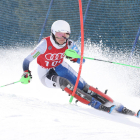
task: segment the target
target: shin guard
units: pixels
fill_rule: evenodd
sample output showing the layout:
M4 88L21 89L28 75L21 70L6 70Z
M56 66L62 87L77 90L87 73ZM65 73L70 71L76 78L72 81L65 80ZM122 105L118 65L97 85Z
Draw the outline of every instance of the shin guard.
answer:
M70 81L65 78L57 76L54 76L53 78L53 82L54 80L57 84L58 82L62 90L66 91L69 95L73 95L72 94L74 87L70 82L68 82ZM85 104L89 104L91 102L92 98L90 95L81 90L77 88L77 89L74 96L77 100Z
M74 97L79 101L85 104L89 104L91 101L92 97L90 97L90 96L86 94L82 91L78 89L77 89L75 94ZM74 92L67 87L65 87L64 90L65 91L69 94L72 95L72 92Z
M91 86L87 85L86 85L83 90L85 92L89 94L93 97L99 101L103 104L107 103L108 102L112 102L113 104L113 98L112 100L109 96L95 88Z

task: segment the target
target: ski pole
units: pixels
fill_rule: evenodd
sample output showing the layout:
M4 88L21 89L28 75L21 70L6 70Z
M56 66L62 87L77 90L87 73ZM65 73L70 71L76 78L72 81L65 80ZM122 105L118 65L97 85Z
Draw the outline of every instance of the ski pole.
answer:
M18 81L8 84L1 86L0 87L4 87L10 85L20 82L22 81Z
M17 83L21 82L22 84L26 84L30 83L31 77L31 76L26 77L23 75L20 80L12 83L1 86L0 87L0 88L3 87Z
M140 68L140 67L126 64L114 62L103 60L94 58L84 57L82 58L87 59L89 59L99 61L111 63L121 65L132 67L136 68ZM81 56L77 54L77 52L73 50L69 49L68 48L65 52L65 55L69 57L76 58L81 58Z

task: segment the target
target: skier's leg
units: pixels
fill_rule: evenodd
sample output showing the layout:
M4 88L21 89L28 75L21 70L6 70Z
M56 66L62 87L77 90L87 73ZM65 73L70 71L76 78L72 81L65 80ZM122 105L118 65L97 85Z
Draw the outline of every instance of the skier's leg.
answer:
M78 86L79 89L82 90L90 95L99 101L103 104L104 104L109 101L113 103L113 100L108 96L95 88L94 89L91 85L90 87L80 76L80 78ZM74 86L77 78L77 74L74 69L65 62L63 62L63 63L55 68L56 73L61 77L68 79Z
M115 107L114 105L110 107L107 107L105 106L100 102L88 94L78 88L77 89L74 96L77 100L85 104L90 105L96 109L97 109L111 113L112 111ZM73 84L70 83L69 80L68 80L65 78L54 75L52 79L54 82L59 83L61 89L67 92L68 94L72 95L72 93L74 88Z
M77 79L77 75L78 75L76 71L69 65L64 61L63 62L63 63L56 67L55 68L56 73L61 77L65 78L69 80L71 84L75 85ZM86 82L84 81L85 80L80 77L78 85L78 88L82 90L86 84Z
M84 91L85 92L89 94L93 97L98 100L102 103L104 104L109 101L110 103L111 101L113 104L113 100L108 96L97 89L93 87L88 85L82 78L80 78L78 86L79 89ZM69 66L66 62L63 62L63 63L55 68L55 70L58 75L67 79L68 79L74 86L77 78L77 74L73 68Z
M117 112L130 115L139 117L140 115L140 109L136 114L135 112L128 109L121 104L112 100L111 98L104 93L103 93L97 89L93 87L86 84L84 88L83 87L83 91L84 91L89 94L96 99L106 106L116 105L114 106L116 106L115 109Z
M122 105L120 104L116 109L117 112L128 115L137 116L139 115L135 113L135 112L128 109Z

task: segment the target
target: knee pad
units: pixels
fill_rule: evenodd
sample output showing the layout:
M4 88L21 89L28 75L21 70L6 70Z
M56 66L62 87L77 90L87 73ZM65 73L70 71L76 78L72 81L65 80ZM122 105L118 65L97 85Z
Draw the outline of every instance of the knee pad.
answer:
M58 76L54 75L52 78L52 82L53 81L59 84L60 87L63 91L66 87L73 91L74 87L70 82L68 82L70 81L65 78Z
M42 77L41 81L43 84L45 86L49 88L60 88L59 84L53 81L52 79L54 75L58 75L57 74L54 69L50 69L47 73L47 74Z
M51 69L47 72L46 77L51 80L53 79L51 78L55 75L57 75L58 76L54 69L53 68Z

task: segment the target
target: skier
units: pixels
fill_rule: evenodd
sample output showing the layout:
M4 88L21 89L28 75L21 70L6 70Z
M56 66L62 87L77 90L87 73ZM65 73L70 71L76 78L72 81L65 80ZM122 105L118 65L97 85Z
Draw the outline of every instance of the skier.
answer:
M42 40L32 52L24 59L23 64L23 70L24 72L22 77L23 81L23 84L26 78L28 78L29 83L32 77L30 69L29 71L29 66L30 62L37 58L38 68L38 75L40 80L43 85L49 88L60 88L64 91L71 95L77 78L77 74L73 68L67 64L64 60L64 54L66 49L70 49L75 50L80 56L80 52L77 47L73 41L69 39L71 33L70 26L66 21L62 20L57 20L52 24L51 29L51 34L50 36L43 39ZM79 101L85 104L90 105L96 109L97 109L111 113L113 109L116 109L118 112L132 115L139 116L139 111L137 114L121 105L116 105L114 101L108 96L97 89L89 85L81 78L80 78L78 86L74 97ZM69 61L80 63L80 58L76 59L67 57L65 57L71 60ZM108 103L111 103L109 108ZM83 63L86 62L84 58Z

